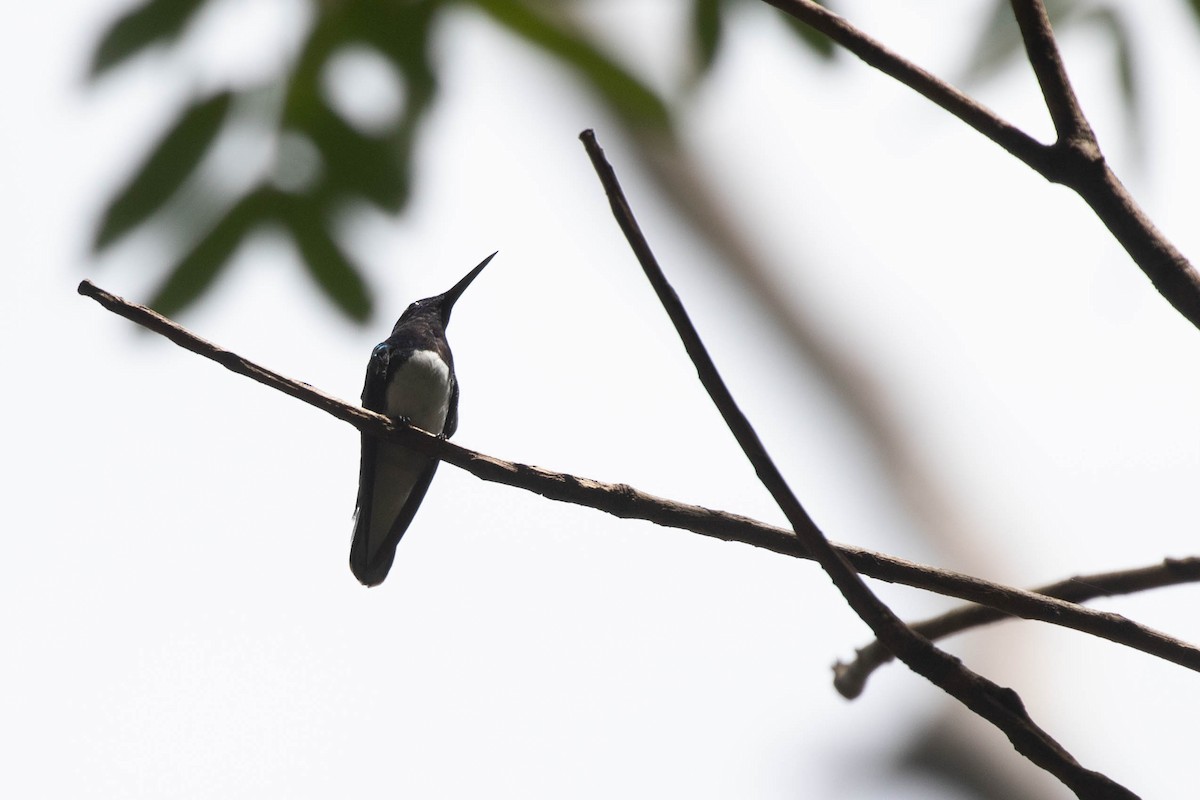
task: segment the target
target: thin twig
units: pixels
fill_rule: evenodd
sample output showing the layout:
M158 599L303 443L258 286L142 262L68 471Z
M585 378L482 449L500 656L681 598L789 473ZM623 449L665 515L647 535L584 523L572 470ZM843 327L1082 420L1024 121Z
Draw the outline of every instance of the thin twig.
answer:
M1035 594L1080 604L1094 598L1133 593L1200 580L1200 557L1178 559L1169 558L1158 564L1143 568L1074 577L1031 590ZM973 628L1013 618L992 607L970 604L922 621L909 624L911 628L930 640L938 640ZM892 660L892 655L880 641L876 640L859 650L852 662L835 664L834 684L839 693L851 699L860 695L874 670Z
M1041 143L962 92L882 45L842 18L810 0L762 0L824 34L866 62L935 103L993 141L1048 180L1071 188L1083 199L1171 305L1194 326L1200 329L1200 275L1186 257L1158 230L1108 166L1098 146L1093 146L1076 135L1050 145ZM1062 126L1079 133L1078 120L1068 120L1079 105L1068 101L1055 74L1058 70L1044 55L1046 29L1033 24L1025 45L1036 52L1034 66L1039 72L1056 127ZM1030 7L1030 0L1021 0L1013 5Z
M580 135L607 195L615 217L692 360L702 383L761 480L809 551L835 584L851 607L902 662L1004 732L1018 752L1059 779L1084 798L1134 797L1130 791L1101 773L1084 768L1062 746L1032 720L1016 692L987 680L913 631L871 592L854 568L830 544L790 488L726 386L676 293L667 281L635 219L612 168L589 129Z
M491 457L430 435L324 393L307 384L290 379L205 340L158 313L83 281L78 292L97 301L101 306L235 372L298 399L379 438L394 441L430 457L439 458L483 480L520 488L554 500L589 507L621 518L638 519L726 541L739 542L796 558L811 559L794 532L735 514L677 502L645 493L625 484L612 484ZM860 574L993 607L1004 614L1068 627L1147 653L1200 672L1200 649L1115 614L1103 613L1070 603L859 547L834 544ZM1181 574L1179 582L1195 579Z

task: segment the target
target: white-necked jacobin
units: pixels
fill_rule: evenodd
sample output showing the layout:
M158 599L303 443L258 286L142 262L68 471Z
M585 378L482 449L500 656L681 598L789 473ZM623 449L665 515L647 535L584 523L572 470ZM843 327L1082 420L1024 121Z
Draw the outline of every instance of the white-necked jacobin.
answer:
M373 349L367 369L362 401L364 408L407 421L418 428L448 438L456 431L459 388L445 331L454 303L497 253L494 252L445 293L411 303L397 322L388 338ZM428 489L440 461L363 433L361 440L361 462L354 531L350 555L350 568L358 580L369 587L380 584L391 569L397 545L410 524Z

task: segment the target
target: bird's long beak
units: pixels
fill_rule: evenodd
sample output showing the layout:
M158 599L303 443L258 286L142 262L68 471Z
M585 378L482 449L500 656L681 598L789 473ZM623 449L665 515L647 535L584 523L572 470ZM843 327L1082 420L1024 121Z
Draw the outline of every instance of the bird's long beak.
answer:
M482 271L498 252L497 250L487 257L465 276L453 287L442 295L442 301L441 305L443 321L447 321L452 307L465 290Z

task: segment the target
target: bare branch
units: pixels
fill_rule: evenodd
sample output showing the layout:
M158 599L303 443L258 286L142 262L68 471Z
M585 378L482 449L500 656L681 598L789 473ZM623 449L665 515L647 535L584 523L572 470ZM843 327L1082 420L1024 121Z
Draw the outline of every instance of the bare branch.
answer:
M1097 138L1073 90L1051 26L1043 0L1010 0L1024 42L1028 58L1037 78L1058 136L1050 161L1051 171L1041 171L1047 179L1064 184L1079 194L1149 278L1160 293L1191 323L1200 328L1200 274L1148 218L1106 162Z
M86 280L79 285L79 293L95 300L105 308L167 338L182 347L313 406L369 434L405 445L429 457L439 458L483 480L504 484L542 495L548 499L585 506L626 519L638 519L726 541L740 542L796 558L811 559L794 532L734 514L659 498L623 484L613 484L494 458L455 444L331 396L312 387L279 374L202 339L154 311L104 291ZM1069 627L1147 653L1200 672L1200 649L1114 614L1105 614L1068 602L1019 590L953 571L924 565L852 545L834 545L860 574L993 607L1004 614Z
M1200 580L1200 557L1181 559L1165 559L1162 563L1143 568L1074 577L1032 590L1036 594L1078 604L1099 597L1133 593ZM1010 619L1008 615L993 608L971 604L909 626L930 641L940 639L972 628ZM834 687L844 696L851 699L860 695L874 670L892 660L892 655L882 643L877 640L858 650L853 662L835 664Z
M913 631L872 593L852 566L830 544L793 493L725 385L676 293L667 281L637 223L614 173L590 129L580 135L608 197L615 217L697 369L700 380L763 483L790 522L801 541L834 582L851 607L898 658L915 671L1003 731L1018 752L1059 779L1082 798L1127 798L1136 796L1101 773L1082 767L1062 746L1032 720L1016 692L996 684L978 674Z

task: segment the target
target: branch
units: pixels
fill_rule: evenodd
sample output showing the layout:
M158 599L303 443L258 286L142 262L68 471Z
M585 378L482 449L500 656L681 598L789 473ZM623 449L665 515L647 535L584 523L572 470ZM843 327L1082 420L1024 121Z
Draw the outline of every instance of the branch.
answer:
M1050 181L1067 186L1080 195L1163 296L1191 324L1200 329L1200 276L1185 256L1155 227L1107 164L1067 80L1048 22L1042 23L1045 11L1040 0L1012 0L1027 48L1060 139L1053 146L1040 143L961 91L883 46L839 16L809 0L763 0L822 33L869 64L912 89L972 127Z
M916 672L1000 729L1023 756L1048 771L1083 798L1126 798L1136 796L1101 773L1082 767L1062 746L1032 720L1016 692L987 680L907 627L903 621L872 593L860 576L825 537L790 488L726 386L676 293L667 281L637 223L614 173L591 131L586 129L580 136L608 197L613 213L696 368L700 380L759 477L789 521L801 542L826 572L851 607L897 657Z
M1079 194L1149 278L1158 291L1191 323L1200 328L1200 276L1190 263L1154 225L1106 162L1097 138L1078 101L1065 69L1043 0L1010 0L1020 30L1028 58L1037 78L1058 137L1053 149L1052 172L1042 172L1047 179L1064 184Z
M1181 559L1165 559L1162 563L1143 568L1074 577L1032 590L1035 594L1079 604L1098 597L1128 594L1200 580L1200 556ZM994 608L971 604L910 625L912 629L930 640L937 640L972 628L1010 619L1009 615ZM874 670L890 661L893 655L877 640L857 651L855 660L847 664L839 662L834 668L834 686L845 698L852 699L860 695Z
M1068 77L1043 0L1011 0L1011 5L1025 45L1027 56L1040 86L1060 143L1070 142L1077 145L1094 147L1099 155L1099 146L1095 135L1079 103Z
M97 301L102 307L165 337L181 347L216 362L230 370L307 403L371 435L400 444L463 469L478 478L533 492L552 500L585 506L626 519L638 519L726 541L739 542L796 558L811 559L794 532L731 513L680 503L651 495L624 484L613 484L490 457L333 397L305 384L281 375L200 338L156 312L106 292L85 279L78 287L79 293ZM949 570L922 565L897 557L848 545L834 545L859 573L889 582L901 584L993 607L1004 614L1072 628L1164 659L1200 673L1200 649L1114 614L1104 614L1072 603L1027 592Z

